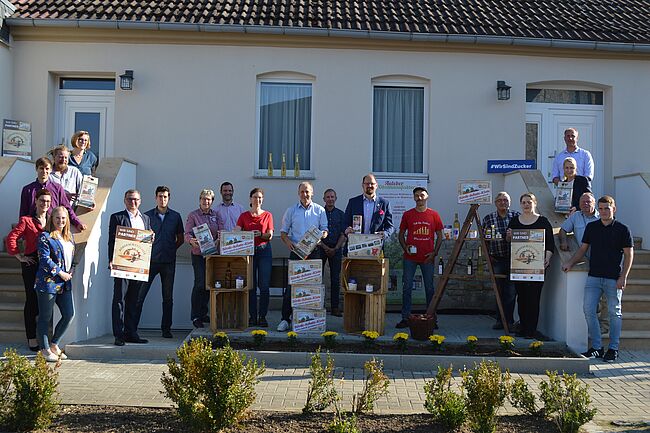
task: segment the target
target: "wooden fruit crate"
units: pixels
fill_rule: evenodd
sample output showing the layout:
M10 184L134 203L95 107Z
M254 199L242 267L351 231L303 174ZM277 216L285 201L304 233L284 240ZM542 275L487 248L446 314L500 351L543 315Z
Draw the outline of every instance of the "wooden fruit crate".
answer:
M386 294L381 292L375 293L367 293L364 291L346 291L344 293L344 330L348 333L361 333L364 331L375 331L382 335L384 334Z
M388 288L389 272L389 259L375 259L343 258L342 262L341 281L341 286L345 291L349 290L348 281L351 277L357 280L357 291L365 291L366 284L372 284L374 288L373 293L386 293Z
M220 290L210 289L210 326L212 332L232 330L245 330L248 326L249 311L248 302L248 289L228 290Z
M240 275L244 278L244 289L249 289L253 281L252 272L252 256L231 256L211 255L206 258L206 276L205 281L207 290L212 290L216 281L220 281L222 286L218 291L234 290L235 278ZM233 280L231 288L225 288L225 277L228 266L230 266Z

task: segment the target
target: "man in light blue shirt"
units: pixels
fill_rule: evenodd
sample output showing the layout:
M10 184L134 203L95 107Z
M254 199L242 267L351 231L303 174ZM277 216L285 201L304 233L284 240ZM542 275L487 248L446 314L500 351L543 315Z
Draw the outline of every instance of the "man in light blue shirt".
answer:
M575 212L564 221L558 234L558 236L560 243L560 249L567 252L569 248L567 241L567 233L573 232L578 245L582 245L582 240L585 229L588 223L598 220L600 217L595 207L595 198L592 193L587 192L582 195L579 202L580 211ZM589 249L584 255L589 259Z
M556 186L564 175L563 166L564 160L568 157L572 157L576 160L577 166L577 175L586 177L593 182L594 172L594 163L591 153L585 149L578 147L578 131L574 128L567 128L564 133L564 140L566 145L566 149L556 155L553 164L552 174L553 178L552 181Z
M289 257L292 261L301 259L294 251L295 246L302 238L307 231L312 227L316 227L323 232L322 238L327 237L328 223L326 211L322 206L316 203L312 202L313 194L313 186L308 182L300 182L298 189L298 194L300 201L286 210L282 219L281 234L281 239L291 252ZM277 328L278 331L283 332L288 330L290 325L292 312L291 303L291 290L289 286L283 290L282 319ZM313 252L306 259L320 259L320 248L315 248Z

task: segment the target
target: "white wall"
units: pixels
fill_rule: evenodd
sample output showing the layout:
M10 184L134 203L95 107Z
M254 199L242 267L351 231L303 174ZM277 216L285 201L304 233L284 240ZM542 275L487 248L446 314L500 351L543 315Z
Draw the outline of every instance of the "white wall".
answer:
M3 238L11 229L11 225L17 223L19 218L20 198L22 187L36 179L34 164L30 161L19 159L17 158L0 184L0 203L2 203L2 210L0 213L0 233Z
M0 42L0 123L4 118L12 119L13 83L13 59L12 52L9 47L2 42Z
M640 175L621 177L616 179L616 191L615 195L616 205L616 218L631 228L633 236L642 238L642 248L648 249L650 244L650 221L648 218L648 212L650 209L650 188ZM646 209L642 209L643 205Z

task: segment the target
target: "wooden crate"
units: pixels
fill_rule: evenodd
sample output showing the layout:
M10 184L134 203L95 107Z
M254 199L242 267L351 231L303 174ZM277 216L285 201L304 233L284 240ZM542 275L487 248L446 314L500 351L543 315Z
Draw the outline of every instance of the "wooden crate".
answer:
M244 288L240 290L248 290L253 281L252 264L252 256L231 256L211 255L206 258L206 289L210 290L214 289L215 281L221 281L222 288L216 290L234 290L234 279L239 275L244 276ZM233 287L230 289L225 289L225 277L228 266L230 266L233 280Z
M245 330L248 326L249 311L248 304L248 290L220 290L210 289L210 326L212 332L232 330Z
M357 282L357 291L365 291L366 284L372 284L374 288L374 293L386 293L388 288L389 272L389 259L375 259L343 258L341 276L341 286L346 292L348 289L348 282L349 278L355 278Z
M386 296L385 292L367 293L364 291L346 291L344 293L344 330L348 333L361 333L364 331L375 331L382 335L384 334Z

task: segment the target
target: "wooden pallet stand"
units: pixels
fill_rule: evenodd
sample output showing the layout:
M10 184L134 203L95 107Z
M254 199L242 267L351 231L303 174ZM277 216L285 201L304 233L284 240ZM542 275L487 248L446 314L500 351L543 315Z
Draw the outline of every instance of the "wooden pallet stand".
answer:
M252 256L223 256L215 255L206 257L206 287L210 292L210 327L212 332L232 330L245 330L248 326L248 318L249 314L248 303L249 288L252 283ZM224 285L225 276L228 266L230 266L234 284L234 278L240 275L244 277L244 287L240 289L222 287L218 289L214 288L215 281L220 281Z
M389 273L389 259L373 259L343 258L341 280L344 296L344 330L348 333L361 333L366 330L375 331L382 335L384 334L386 301ZM357 280L357 290L349 290L348 282L351 277ZM369 293L365 291L366 284L373 284L374 292Z

